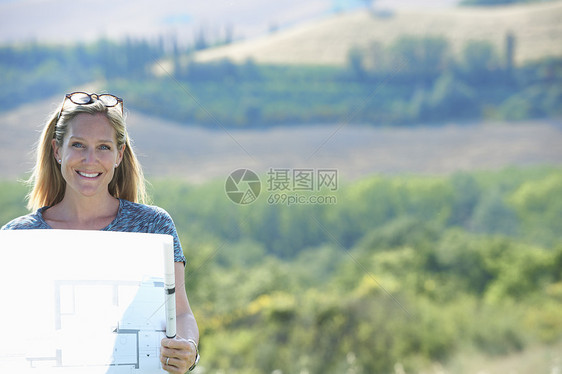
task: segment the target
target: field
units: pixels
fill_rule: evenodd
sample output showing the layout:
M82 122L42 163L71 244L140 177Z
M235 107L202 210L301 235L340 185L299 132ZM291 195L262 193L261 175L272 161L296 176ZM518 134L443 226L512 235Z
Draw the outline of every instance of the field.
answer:
M258 63L279 64L345 65L350 50L354 47L366 50L375 42L387 45L402 35L419 36L445 36L450 39L453 49L458 52L468 40L487 40L493 43L500 51L504 51L505 36L510 33L517 38L514 59L517 64L548 56L562 56L562 1L539 4L492 8L450 8L422 10L418 9L401 9L389 11L369 11L362 10L338 15L322 20L312 22L284 31L223 47L201 52L195 56L198 61L208 61L226 58L240 62L251 59Z
M516 124L489 123L485 124L452 124L444 126L424 126L396 128L379 128L341 123L330 125L285 126L266 130L209 130L194 126L188 127L144 115L132 111L128 115L129 132L149 177L175 177L194 183L201 183L215 178L224 179L236 168L249 168L261 174L271 168L314 168L327 167L339 169L342 180L353 180L375 173L448 174L456 171L491 170L512 166L525 166L545 164L562 165L562 123L558 120L528 122ZM38 103L24 105L17 109L0 114L0 127L4 130L0 142L0 177L13 179L24 176L33 164L32 151L46 114L55 108L60 98L55 97Z

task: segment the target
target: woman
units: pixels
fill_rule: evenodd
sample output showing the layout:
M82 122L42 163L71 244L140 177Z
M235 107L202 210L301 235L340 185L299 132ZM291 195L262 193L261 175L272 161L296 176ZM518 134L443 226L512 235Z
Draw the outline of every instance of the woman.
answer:
M108 94L101 95L76 92L66 95L61 107L52 116L43 130L37 149L37 160L31 179L32 189L29 195L28 208L34 213L14 219L1 229L72 229L118 231L170 234L174 239L175 277L176 285L185 285L184 273L185 259L173 221L167 212L160 208L143 204L146 198L145 183L141 167L131 147L124 120L122 99ZM173 339L163 338L160 359L165 370L171 373L184 373L194 368L199 358L197 346L199 337L198 327L190 307L184 287L176 287L184 292L176 292L177 337Z

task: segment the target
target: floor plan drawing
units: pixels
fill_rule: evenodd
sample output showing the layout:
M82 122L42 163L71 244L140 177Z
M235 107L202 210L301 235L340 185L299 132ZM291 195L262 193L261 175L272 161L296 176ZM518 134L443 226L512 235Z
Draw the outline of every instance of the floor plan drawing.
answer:
M35 373L164 373L159 362L160 342L165 335L164 247L170 245L171 238L165 235L66 231L62 230L29 230L33 235L0 234L0 278L5 308L0 309L0 316L7 327L4 332L14 340L4 339L0 346L0 372ZM23 269L13 265L25 263ZM3 249L20 247L9 252ZM77 242L85 244L77 246Z

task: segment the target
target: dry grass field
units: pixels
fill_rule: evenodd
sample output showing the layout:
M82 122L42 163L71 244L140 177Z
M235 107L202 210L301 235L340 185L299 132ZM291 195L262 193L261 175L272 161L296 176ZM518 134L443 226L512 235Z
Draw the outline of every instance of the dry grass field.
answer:
M368 48L374 41L387 45L400 36L406 35L417 36L443 36L449 39L454 51L458 52L468 40L489 40L502 52L507 33L512 33L516 38L515 60L517 64L547 56L562 56L562 1L515 6L475 8L459 7L418 9L399 9L383 12L361 10L338 15L325 19L307 23L293 28L250 40L215 49L203 51L196 55L196 60L203 62L226 58L240 62L251 59L258 63L279 64L345 65L350 48Z
M454 124L438 127L423 126L404 128L377 128L365 126L338 124L315 126L311 125L273 128L266 130L209 130L194 126L183 126L132 111L128 116L129 131L147 174L150 178L167 177L180 178L197 184L215 178L224 179L236 168L249 168L259 173L264 173L271 168L338 168L342 180L353 180L372 173L396 174L400 173L445 174L461 170L496 170L503 167L547 164L562 165L562 121L556 120L506 124L496 123L463 125ZM1 138L0 179L14 179L23 177L33 164L32 151L44 119L59 103L60 98L56 97L37 103L24 105L12 111L0 113Z

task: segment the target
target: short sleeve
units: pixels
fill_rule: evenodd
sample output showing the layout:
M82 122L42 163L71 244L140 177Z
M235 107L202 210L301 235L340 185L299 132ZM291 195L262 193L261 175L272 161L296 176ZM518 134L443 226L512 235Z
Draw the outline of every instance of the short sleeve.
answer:
M163 209L157 208L158 213L155 218L154 225L154 233L161 234L167 234L173 236L174 248L174 262L183 262L185 266L186 261L177 232L174 222L170 215Z

